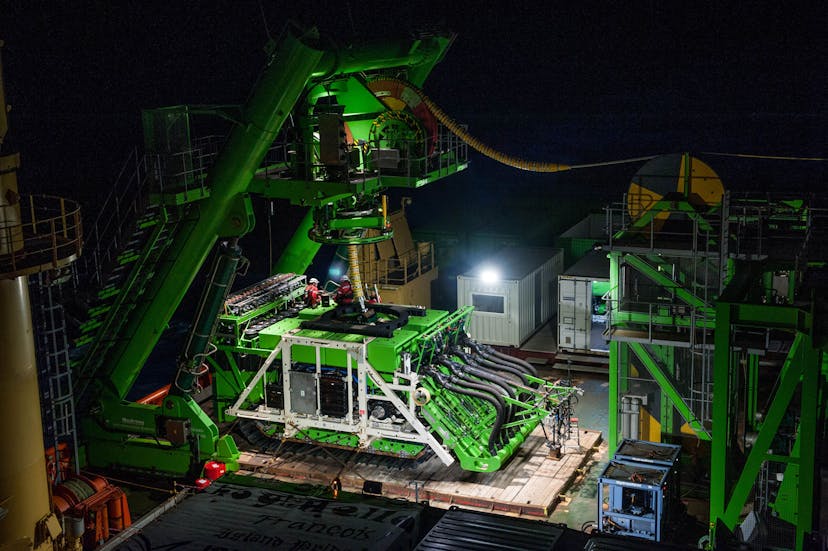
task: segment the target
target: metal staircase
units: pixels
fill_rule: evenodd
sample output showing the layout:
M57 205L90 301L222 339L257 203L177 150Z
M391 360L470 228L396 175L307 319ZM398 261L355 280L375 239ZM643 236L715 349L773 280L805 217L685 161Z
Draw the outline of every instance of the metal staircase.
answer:
M171 242L171 236L181 208L165 206L150 199L150 194L161 186L159 179L160 171L152 169L158 162L158 156L140 156L135 149L129 156L111 193L100 209L100 213L92 228L84 257L86 261L79 268L76 280L76 300L85 306L85 320L77 325L73 353L77 396L82 397L107 355L109 348L120 339L124 338L121 331L132 310L143 300L146 284L152 279L157 263Z

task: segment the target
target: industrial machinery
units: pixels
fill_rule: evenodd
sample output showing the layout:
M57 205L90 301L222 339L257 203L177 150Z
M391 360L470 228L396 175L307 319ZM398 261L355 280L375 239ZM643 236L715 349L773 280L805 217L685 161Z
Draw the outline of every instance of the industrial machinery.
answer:
M607 296L607 332L610 342L610 450L624 438L636 437L655 442L683 440L700 455L698 476L710 476L710 544L725 548L736 530L747 506L761 521L767 545L801 550L816 529L821 502L824 510L826 488L818 484L825 437L825 385L828 378L824 305L827 214L823 198L725 192L718 176L706 163L688 154L658 157L640 168L621 207L609 209L610 290Z
M457 457L463 469L486 472L497 471L544 418L552 424L550 432L556 434L561 411L576 390L570 386L557 386L538 378L533 366L470 340L465 330L471 307L452 313L409 306L370 303L365 314L357 304L297 309L297 293L304 289L304 276L280 274L228 298L216 332L216 353L210 356L220 421L238 418L255 420L263 432L278 439L291 439L403 457L417 457L427 450L434 451L447 466Z
M655 541L662 541L666 527L674 520L679 501L679 486L678 463L681 447L677 445L655 443L625 439L620 445L598 479L598 529L603 532L640 538Z
M356 45L339 51L324 51L314 33L289 26L278 41L268 46L268 63L245 106L179 106L150 110L143 113L147 155L134 155L134 167L113 192L113 206L103 208L91 234L80 277L99 290L85 298L87 317L75 338L76 390L86 462L93 467L135 469L168 475L198 477L205 462L216 461L236 470L239 452L231 435L218 430L224 421L251 419L266 435L412 458L430 449L448 465L457 457L465 470L494 471L504 464L530 432L546 419L559 441L561 412L577 389L540 380L530 365L469 341L464 331L469 310L452 313L407 306L369 303L362 294L356 246L391 238L386 188L417 188L467 168L467 133L426 99L419 87L454 39L452 34L430 34L385 44ZM254 226L253 195L309 208L268 279L228 296L235 276L246 263L237 243ZM136 401L129 393L169 321L213 249L213 259L194 320L168 389ZM348 247L355 300L349 305L304 306L305 271L322 244ZM198 401L205 377L213 381L214 417L209 416ZM217 138L204 129L221 123L230 127Z

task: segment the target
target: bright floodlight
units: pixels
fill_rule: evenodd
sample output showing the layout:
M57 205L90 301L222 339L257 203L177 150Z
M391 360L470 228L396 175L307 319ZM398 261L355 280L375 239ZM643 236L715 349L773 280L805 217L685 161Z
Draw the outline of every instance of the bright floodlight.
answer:
M486 268L481 271L481 278L484 283L493 283L499 280L499 274L496 269L490 268Z

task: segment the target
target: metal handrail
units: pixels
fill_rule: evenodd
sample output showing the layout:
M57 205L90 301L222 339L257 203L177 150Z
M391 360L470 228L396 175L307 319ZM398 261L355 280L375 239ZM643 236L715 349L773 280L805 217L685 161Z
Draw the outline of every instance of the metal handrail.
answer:
M363 279L367 282L375 282L382 285L403 285L430 271L435 268L435 264L433 242L421 243L396 257L363 261L360 269L363 273Z
M138 154L138 149L134 148L124 163L108 196L98 208L98 215L90 227L86 242L87 253L78 266L78 271L97 285L101 284L105 267L115 260L121 250L125 238L131 235L131 224L146 206L146 188L148 180L147 157Z
M80 206L77 202L56 196L46 195L29 195L20 197L18 217L17 221L0 224L0 277L16 277L65 266L80 256L83 243L83 231Z

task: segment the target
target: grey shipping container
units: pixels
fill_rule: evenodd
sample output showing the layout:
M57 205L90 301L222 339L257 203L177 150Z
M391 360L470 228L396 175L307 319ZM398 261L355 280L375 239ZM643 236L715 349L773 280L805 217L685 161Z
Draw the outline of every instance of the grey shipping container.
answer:
M475 340L487 344L518 347L553 316L557 307L557 277L562 272L564 258L562 249L544 248L507 248L471 270L457 277L457 295L458 307L469 305L476 307L470 322L470 334Z
M576 352L603 352L608 350L608 345L603 336L606 326L606 303L601 297L609 290L609 262L606 251L592 251L559 276L558 335L558 349Z

